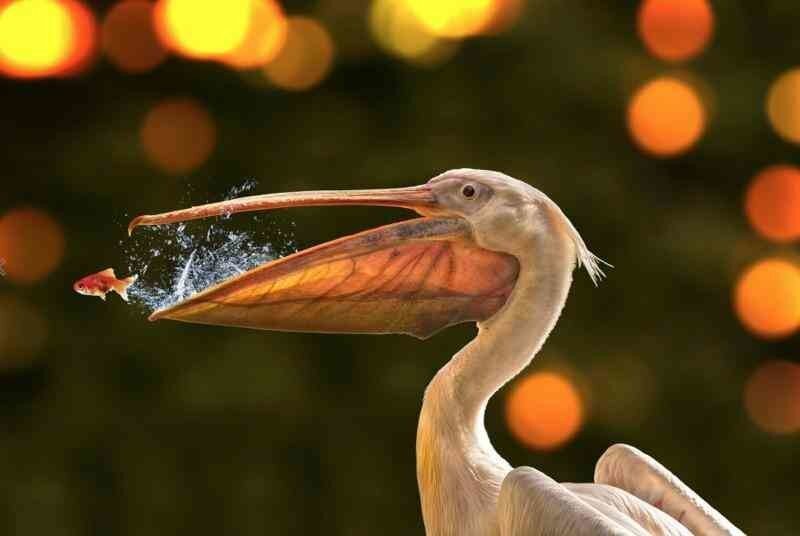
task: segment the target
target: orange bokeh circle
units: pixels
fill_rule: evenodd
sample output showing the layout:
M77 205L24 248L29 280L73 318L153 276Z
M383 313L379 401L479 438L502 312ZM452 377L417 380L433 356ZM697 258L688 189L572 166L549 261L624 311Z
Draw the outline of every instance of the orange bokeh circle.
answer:
M754 178L747 191L745 198L745 212L749 221L755 230L768 239L778 242L785 242L800 238L800 168L788 165L777 165L766 168Z
M698 142L705 129L707 119L702 100L693 87L683 81L670 77L662 77L649 82L640 88L632 97L628 107L627 120L629 131L636 144L644 151L658 157L669 157L678 155L687 151Z
M639 35L650 52L656 57L670 61L682 61L692 58L704 50L712 37L714 25L714 14L708 0L644 0L640 6L637 22Z
M762 338L779 338L792 334L800 325L800 268L789 261L777 258L772 258L757 262L743 273L736 284L734 292L734 308L742 324L752 333Z
M330 71L334 57L334 47L332 38L326 29L316 20L304 17L290 17L288 21L288 32L285 43L276 58L264 67L264 74L275 85L281 88L296 91L301 91L309 89L320 83Z
M239 69L248 69L262 66L272 61L281 51L286 42L288 31L288 25L287 20L279 3L274 0L253 0L253 6L251 18L247 33L243 41L233 50L220 58L222 62Z
M577 389L569 379L561 374L550 372L542 372L528 375L514 384L506 400L506 419L509 430L522 443L531 448L539 450L549 450L557 448L575 436L583 424L584 414L583 401Z
M785 140L800 145L800 68L794 68L784 73L774 81L769 90L766 101L766 112L770 123L777 133Z
M145 153L152 163L166 173L175 174L187 173L202 165L210 156L216 144L216 127L213 119L203 105L191 98L172 98L160 102L149 111L144 120L140 133L142 145Z
M98 48L97 25L93 12L82 3L76 0L61 0L69 11L73 29L74 41L69 54L58 74L65 76L76 76L84 73L93 65Z
M133 74L149 71L165 60L167 52L155 34L153 4L147 0L123 0L115 5L107 14L102 25L102 46L106 55L113 64L122 71Z
M518 22L525 8L525 0L493 0L492 15L482 30L482 33L490 35L498 34L507 31Z
M761 429L771 434L786 434L800 431L800 365L787 361L769 361L758 367L747 380L744 390L744 406L751 420Z
M0 262L8 280L23 284L32 284L44 278L57 268L63 257L65 244L62 226L46 212L40 209L23 207L10 210L0 217Z

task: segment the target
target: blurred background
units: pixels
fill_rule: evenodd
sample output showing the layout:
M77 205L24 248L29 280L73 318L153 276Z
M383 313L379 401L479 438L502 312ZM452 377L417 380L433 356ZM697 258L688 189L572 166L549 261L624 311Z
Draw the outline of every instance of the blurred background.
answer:
M473 325L454 327L425 342L402 336L332 336L272 333L146 321L147 308L111 297L106 303L72 293L73 280L111 265L125 276L132 258L152 254L152 246L129 242L124 227L131 216L217 200L248 179L257 193L304 189L415 185L451 167L489 167L530 182L558 202L595 252L616 266L598 289L580 272L563 315L549 342L527 371L493 398L486 423L497 449L514 465L533 465L561 481L590 481L597 457L613 442L628 442L654 455L749 534L796 534L800 523L797 453L800 442L800 266L796 242L800 235L800 38L800 3L783 0L658 0L599 2L592 0L124 0L0 0L1 147L0 252L5 275L0 280L0 533L17 535L284 534L423 534L414 467L416 420L427 381L474 333ZM286 252L406 216L401 210L331 207L284 212L256 221L247 214L214 224L269 241L273 251ZM204 222L189 224L202 235Z

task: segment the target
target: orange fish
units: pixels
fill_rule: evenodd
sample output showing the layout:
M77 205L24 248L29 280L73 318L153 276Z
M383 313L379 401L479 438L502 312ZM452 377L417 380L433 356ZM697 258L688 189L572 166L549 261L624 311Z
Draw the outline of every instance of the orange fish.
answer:
M127 289L136 281L138 275L134 275L121 279L117 279L112 267L99 272L89 275L81 279L74 283L73 288L77 293L85 295L97 296L104 300L106 299L106 294L110 291L115 291L123 300L128 301Z

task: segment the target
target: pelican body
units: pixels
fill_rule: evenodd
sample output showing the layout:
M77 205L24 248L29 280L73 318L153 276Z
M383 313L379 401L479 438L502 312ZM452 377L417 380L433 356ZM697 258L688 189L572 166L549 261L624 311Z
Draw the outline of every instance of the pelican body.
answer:
M428 536L651 535L697 536L739 535L744 534L653 458L627 445L612 445L597 462L593 484L561 484L531 467L513 468L494 450L483 423L488 399L531 362L555 325L567 299L575 267L584 266L595 283L603 276L599 259L591 253L578 232L555 203L531 185L494 171L461 169L445 172L420 186L378 190L323 191L253 196L133 219L131 226L164 224L225 214L299 206L340 205L370 205L404 207L422 216L322 244L266 264L214 286L168 308L154 312L150 318L275 330L340 333L406 333L423 339L448 326L463 322L477 322L478 334L433 377L425 392L416 440L417 474L425 529Z

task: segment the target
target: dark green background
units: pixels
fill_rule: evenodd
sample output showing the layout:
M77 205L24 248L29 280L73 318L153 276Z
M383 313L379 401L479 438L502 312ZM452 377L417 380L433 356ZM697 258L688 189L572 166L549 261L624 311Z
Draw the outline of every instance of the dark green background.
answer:
M221 66L172 59L146 76L125 76L105 62L75 80L1 81L0 211L23 204L45 208L64 225L67 247L64 262L48 279L27 288L0 280L0 296L11 295L38 306L50 329L45 349L29 367L0 374L0 533L18 535L275 534L402 535L423 533L413 464L416 420L426 382L472 334L472 326L453 328L424 343L401 336L331 336L270 333L146 321L144 314L112 297L108 303L75 295L69 287L77 277L104 267L125 265L121 246L127 216L185 205L188 185L194 187L190 202L215 199L248 176L259 180L258 192L321 188L415 185L450 167L494 168L530 182L559 202L594 251L616 266L598 289L580 272L560 323L531 369L566 368L583 378L591 412L585 427L572 443L548 455L525 450L509 436L502 419L503 392L488 406L487 425L497 449L515 465L534 465L561 481L591 481L594 461L612 442L627 441L658 458L749 534L795 534L800 526L796 436L773 438L754 428L743 409L741 394L746 376L766 358L796 359L797 339L768 344L747 335L731 311L731 289L740 268L764 255L784 251L755 237L741 214L742 195L751 177L767 164L797 161L798 151L770 130L762 108L769 83L800 59L800 3L787 0L718 0L715 38L706 54L679 69L649 57L635 34L636 1L531 0L521 22L505 36L470 40L451 61L437 69L417 69L385 55L370 43L367 53L349 57L346 45L371 40L364 21L367 2L352 2L352 16L335 9L346 0L286 2L287 12L318 14L344 48L330 77L318 88L300 95L255 87ZM704 139L689 155L665 161L642 155L630 142L625 125L626 100L638 85L663 72L702 79L713 95L712 118ZM149 107L169 96L196 96L218 120L219 144L209 163L184 178L167 177L148 165L138 143L139 124ZM300 247L399 218L404 213L385 209L334 208L293 211L268 221L279 228L294 222ZM251 226L246 215L229 225ZM111 3L95 2L98 14Z

